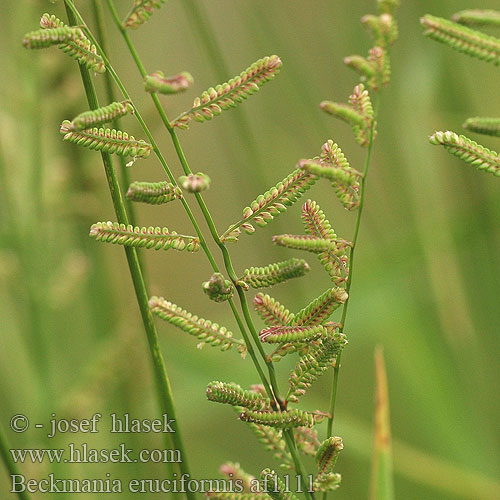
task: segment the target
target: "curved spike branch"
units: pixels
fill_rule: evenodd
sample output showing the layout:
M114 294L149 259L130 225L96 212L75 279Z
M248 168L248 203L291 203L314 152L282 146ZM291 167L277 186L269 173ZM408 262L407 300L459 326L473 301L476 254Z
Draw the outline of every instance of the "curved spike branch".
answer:
M293 278L302 277L311 269L305 260L296 258L292 258L285 261L276 263L263 267L252 267L245 269L243 277L239 281L254 288L261 288L275 285Z

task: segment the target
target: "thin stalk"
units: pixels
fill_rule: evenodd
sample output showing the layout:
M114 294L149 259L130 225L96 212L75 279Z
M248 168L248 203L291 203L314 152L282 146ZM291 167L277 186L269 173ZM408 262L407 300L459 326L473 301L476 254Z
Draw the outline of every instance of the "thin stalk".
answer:
M148 295L145 285L141 268L135 248L126 247L125 252L137 300L140 310L147 337L160 407L165 414L177 421L171 386L168 376L151 310L148 303ZM125 224L129 223L118 180L109 154L101 153L102 158L115 212L119 222ZM187 456L179 426L177 425L176 432L165 436L167 447L171 441L182 456L182 461L179 465L180 474L190 475ZM97 96L89 71L85 66L80 65L80 71L90 109L95 109L99 107ZM70 24L77 24L78 20L73 11L74 6L71 0L64 0ZM186 491L186 497L190 500L195 500L196 496L192 492Z
M365 199L365 185L371 162L372 155L375 125L378 114L379 102L379 94L376 94L374 102L374 117L370 131L369 141L363 173L360 183L360 201L349 259L349 273L346 285L346 290L348 297L343 306L339 329L340 333L344 331L349 301L350 301L350 292L352 280L355 251L359 235L363 210ZM332 388L327 427L327 438L332 436L336 401L338 389L338 382L341 358L341 350L336 357L333 372ZM323 495L323 500L327 498L326 491Z
M10 450L3 428L0 423L0 455L8 472L10 476L19 475L20 471L18 470L17 465L13 460L9 450ZM31 498L27 492L23 490L24 491L18 491L17 495L20 500L31 500Z

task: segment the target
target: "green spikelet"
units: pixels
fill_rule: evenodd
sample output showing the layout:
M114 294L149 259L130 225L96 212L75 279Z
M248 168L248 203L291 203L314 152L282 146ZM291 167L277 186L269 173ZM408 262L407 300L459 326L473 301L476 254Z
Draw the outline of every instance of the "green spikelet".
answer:
M172 126L187 129L192 118L199 122L203 122L221 114L223 111L234 107L248 97L258 91L261 86L268 81L272 80L279 71L282 65L281 59L277 56L273 55L258 60L245 70L238 76L225 83L217 85L215 88L210 88L199 97L195 99L192 108L178 116L172 123Z
M109 222L99 222L91 226L90 232L90 236L99 241L131 247L136 247L149 249L162 250L174 249L180 251L185 250L189 252L195 252L200 250L200 242L197 237L187 236L171 232L167 228L157 227L141 227Z
M500 26L500 11L485 9L487 10L464 10L457 13L453 15L452 20L460 24L470 26L492 26L496 27Z
M291 455L288 452L286 443L282 437L282 431L268 426L255 423L249 423L249 426L259 442L263 445L266 450L272 453L274 458L280 463L280 467L285 470L292 470L293 468ZM245 409L241 408L241 412Z
M358 55L352 55L344 58L344 63L363 77L364 81L369 80L376 76L376 68L373 62L362 56Z
M287 343L279 345L272 353L267 356L268 361L275 363L280 361L284 357L290 354L297 352L301 355L305 355L314 346L320 344L320 340L313 340L306 343Z
M302 277L311 269L305 260L296 258L292 258L285 261L276 263L263 267L252 267L245 269L243 277L239 280L254 288L259 288L272 286L292 278Z
M342 438L338 437L330 437L323 442L316 455L316 461L318 465L318 473L315 479L314 484L315 490L322 491L330 491L338 487L341 479L341 475L333 473L333 470L338 459L339 454L343 448Z
M361 127L364 123L364 117L358 112L354 110L351 106L347 104L330 101L325 100L320 103L320 108L327 113L345 122L351 126L356 126Z
M216 302L221 302L229 300L233 296L234 292L234 287L231 281L225 279L221 273L214 273L210 279L202 284L202 288L205 294L212 300Z
M274 326L263 329L259 334L260 342L273 343L299 343L306 342L320 338L327 338L331 336L329 328L319 325L312 325L310 326Z
M80 28L76 28L67 26L53 28L43 29L30 32L26 34L22 42L24 47L30 49L41 49L56 45L81 38L84 36Z
M244 410L240 415L240 420L247 422L283 429L287 429L304 426L305 427L312 427L318 422L322 420L325 416L322 414L312 413L297 409L290 409L292 410L277 411Z
M266 294L258 293L253 300L254 307L255 309L267 325L272 326L284 326L292 320L295 315L291 312L278 302L278 301Z
M444 132L438 131L433 134L430 138L430 143L434 145L443 145L447 151L480 170L491 173L496 176L500 176L500 157L497 152L492 151L462 135L449 131Z
M134 114L134 109L130 101L126 100L121 102L114 102L106 106L94 110L82 112L71 121L71 128L76 131L88 129L113 121L113 120L124 116L129 113Z
M265 493L242 493L220 492L207 492L205 497L215 500L269 500L270 497Z
M463 126L466 129L473 132L493 136L500 137L500 118L477 117L473 117L467 119Z
M343 334L337 332L331 340L324 340L321 345L314 348L307 354L301 357L295 368L291 373L289 379L290 388L287 397L288 401L297 402L299 397L305 394L308 388L322 375L331 367L336 356L343 348L347 341Z
M368 14L362 17L361 22L370 32L374 40L376 45L386 48L394 44L398 37L398 29L393 16L389 13L384 13L378 16Z
M149 301L149 306L153 313L169 323L178 327L187 333L198 338L201 342L197 345L200 349L205 343L215 347L220 347L223 352L235 346L244 358L246 351L246 344L241 340L233 338L233 334L224 327L219 326L217 323L213 323L209 320L204 319L190 313L173 303L161 297L152 297Z
M83 32L81 37L75 38L59 45L58 46L59 49L92 71L99 73L104 73L106 69L103 59L97 52L96 46L92 44L88 38L84 37ZM41 27L45 29L63 28L67 26L54 15L44 13L40 22Z
M147 182L135 181L130 185L126 194L127 198L132 201L145 203L155 205L167 203L182 198L182 192L180 188L166 181L154 182Z
M189 174L184 176L180 176L178 180L183 189L191 193L195 193L200 192L207 190L210 186L211 180L209 176L201 172L196 173L198 174Z
M278 477L274 470L272 471L268 467L261 472L261 487L263 491L267 492L270 498L274 500L298 500L298 498L292 493L288 491L286 486L284 482Z
M189 72L182 72L176 76L165 77L164 73L160 71L156 71L156 72L146 76L144 80L145 90L151 93L159 93L168 95L175 94L185 91L192 86L194 80L192 76Z
M387 49L379 46L374 46L369 52L368 59L372 64L375 69L375 75L366 81L367 85L372 91L377 92L382 88L387 86L390 81L391 73L390 60Z
M445 44L458 51L466 54L470 56L478 58L487 62L492 62L496 65L500 64L500 39L485 34L445 19L429 15L427 15L421 18L421 24L425 27L424 35Z
M243 218L235 224L231 225L221 237L221 241L237 241L241 228L250 235L256 230L251 222L261 227L265 226L277 216L295 203L316 181L317 177L301 169L296 169L274 187L258 197L247 207L243 211Z
M93 128L88 130L78 131L73 130L70 120L64 120L59 131L64 135L63 140L97 151L101 151L110 154L116 154L122 156L132 156L135 158L147 158L150 154L152 149L151 145L142 140L138 140L124 132L113 129Z
M215 381L210 383L207 387L206 393L208 400L215 402L229 404L233 406L239 406L254 410L271 410L271 405L269 399L254 391L244 390L238 385L234 383L226 383L218 381Z
M336 246L335 243L329 240L309 235L296 235L285 234L281 235L275 235L272 239L275 244L297 250L309 251L315 253L320 253L334 250Z
M309 199L303 204L301 217L307 234L334 241L338 238L330 223L323 212L315 201Z
M146 22L147 22L153 13L155 8L158 9L165 3L165 0L134 0L133 6L125 19L122 24L124 28L130 28L135 29L139 27Z
M296 314L289 324L292 326L309 326L323 324L337 308L347 300L348 296L344 288L333 288L327 290Z

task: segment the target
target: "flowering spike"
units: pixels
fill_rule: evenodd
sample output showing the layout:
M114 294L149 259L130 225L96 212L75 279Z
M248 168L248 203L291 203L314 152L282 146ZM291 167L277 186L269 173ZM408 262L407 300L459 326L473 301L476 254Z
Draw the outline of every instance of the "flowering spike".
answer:
M318 473L315 479L314 484L315 490L322 491L330 491L336 489L339 485L341 478L339 474L332 473L340 452L343 448L343 442L341 437L330 437L323 442L316 455L316 460L318 464Z
M145 88L147 92L153 93L157 92L163 94L176 94L185 91L193 84L194 80L192 76L189 72L182 72L176 76L165 77L164 73L160 71L156 71L156 72L146 76L144 80Z
M297 409L290 409L292 410L278 411L254 410L246 410L241 413L239 418L243 421L283 429L287 429L304 426L305 427L313 427L315 424L323 419L326 416L322 414L308 412Z
M289 382L290 388L286 399L293 402L297 402L299 397L305 394L307 389L322 375L332 366L336 356L343 348L347 342L345 337L342 333L337 333L330 339L322 341L322 344L314 348L308 353L301 357L294 370L290 373Z
M487 62L492 62L496 65L500 64L500 39L494 37L466 27L448 20L430 15L427 15L421 18L421 24L425 27L424 35L445 44L458 51L466 54L470 56L478 58Z
M185 249L189 252L197 252L200 248L200 243L198 237L187 236L171 232L167 228L155 227L141 227L110 222L99 222L92 225L90 231L90 236L99 241L122 245L129 247L135 247L159 250L160 249L167 250L171 248L181 251Z
M245 70L239 75L225 83L217 85L215 88L210 88L199 97L194 100L193 107L180 115L172 122L172 126L187 129L191 120L202 122L209 120L218 115L223 111L234 107L248 97L258 91L261 86L268 81L272 80L279 71L282 65L281 59L277 56L273 55L258 60Z
M238 385L234 383L226 383L218 381L215 381L210 383L207 387L206 393L208 400L215 402L229 404L233 406L239 406L254 410L271 410L270 399L265 397L255 391L244 390Z
M61 125L60 132L64 135L63 140L97 151L110 154L116 154L122 156L132 156L135 158L147 158L150 154L152 149L151 145L142 140L137 140L132 136L124 132L114 129L96 128L80 131L76 131L72 129L72 123L68 120L64 120Z
M331 335L330 329L321 325L301 326L294 326L274 326L263 329L259 334L260 342L271 343L299 343L306 342L320 338L329 338Z
M297 448L301 453L307 456L315 457L320 444L318 437L318 431L314 429L302 427L294 430L294 434Z
M229 236L233 241L237 240L239 233L235 233L240 227L250 234L255 230L250 221L261 227L265 226L282 212L286 211L288 207L292 205L316 182L317 177L301 169L296 169L274 187L258 197L247 207L243 211L243 218L235 224L231 225L221 237L221 241L227 241Z
M55 28L41 29L27 33L23 40L23 47L30 49L40 49L45 48L81 38L84 36L81 29L74 27L64 26Z
M97 73L104 73L106 69L103 59L97 52L97 48L90 41L82 32L80 36L67 41L58 45L58 48L76 60L82 65L86 66L88 69ZM41 28L48 29L63 28L67 27L63 22L54 15L44 13L40 21Z
M159 9L166 0L135 0L132 8L125 19L122 24L124 28L130 28L135 29L139 27L143 24L150 18L153 13L155 8Z
M267 325L272 326L284 326L292 320L294 316L291 312L278 302L278 301L266 294L258 293L255 297L253 301L255 309Z
M320 104L320 108L327 113L335 117L340 119L345 122L351 126L363 126L364 122L364 117L360 113L355 110L349 105L341 103L337 103L332 101L322 101Z
M375 75L366 81L367 85L372 91L377 92L382 88L387 86L390 80L391 74L390 60L387 49L379 46L374 46L369 52L368 59L375 69Z
M308 305L298 312L290 322L289 326L308 326L322 324L327 320L333 312L335 310L347 300L348 296L344 288L333 288L327 290Z
M274 500L298 500L297 496L292 493L285 484L278 476L275 471L267 468L261 472L261 487L263 491L267 492L270 498Z
M443 145L447 151L478 169L491 173L496 176L500 176L500 157L497 152L492 151L464 136L450 131L443 132L439 131L430 136L430 143L436 145Z
M470 26L493 26L497 27L500 26L500 11L494 10L487 10L464 10L457 13L453 15L452 20L460 24Z
M467 119L463 126L464 128L468 130L476 133L500 137L500 118L477 117L473 117Z
M166 181L154 182L145 182L135 181L130 185L126 194L127 198L132 201L145 203L153 205L162 204L178 199L182 199L182 192L180 188Z
M204 293L207 294L210 299L216 302L221 302L229 300L233 296L234 292L234 287L231 281L225 279L221 273L214 273L209 281L204 282L202 286Z
M224 327L205 319L198 317L161 297L152 297L149 301L149 306L153 313L169 323L178 327L187 333L198 338L201 342L198 347L202 347L203 343L216 347L220 347L222 351L226 351L236 345L239 351L244 357L246 353L246 344L241 340L233 338L233 334Z
M362 56L358 55L352 55L344 58L344 64L351 68L363 77L365 81L373 78L376 74L376 68L373 62Z
M258 441L263 444L265 449L273 454L273 457L280 463L280 467L286 470L290 470L293 469L291 454L288 452L286 443L282 437L282 431L269 426L255 423L249 423L249 426L256 436ZM245 409L241 408L242 412Z
M284 234L280 235L275 235L272 239L275 244L293 249L309 251L315 253L321 253L334 250L336 246L335 243L329 240L309 235L299 235Z
M74 118L71 122L72 129L76 131L84 130L113 121L113 120L124 116L129 113L133 114L135 112L130 100L126 100L121 102L114 102L109 105L81 113Z
M198 172L197 174L191 174L179 177L178 180L183 189L191 193L201 192L208 189L210 185L211 181L210 177L202 172Z
M239 279L254 288L259 288L272 286L292 278L302 277L311 269L305 260L296 258L292 258L281 262L276 263L263 267L252 267L248 269L245 269L243 277Z
M331 472L331 473L315 476L313 483L313 487L314 491L321 492L327 492L336 490L340 486L341 480L341 474Z

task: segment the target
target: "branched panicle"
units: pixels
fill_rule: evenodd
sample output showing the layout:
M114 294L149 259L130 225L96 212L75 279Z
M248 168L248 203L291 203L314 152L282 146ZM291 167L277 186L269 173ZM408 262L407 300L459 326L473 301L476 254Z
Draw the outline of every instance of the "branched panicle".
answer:
M239 281L243 282L249 286L256 288L272 286L290 279L304 276L310 270L309 266L305 260L296 258L292 258L285 261L276 263L263 267L252 267L245 269L243 277Z
M123 22L123 26L126 28L130 28L135 29L139 27L146 22L150 18L153 13L155 8L159 9L166 0L135 0L132 8Z
M247 207L243 211L243 218L235 224L231 225L221 237L221 241L237 241L241 228L248 234L252 234L255 230L253 223L260 227L264 227L277 216L295 203L317 180L316 176L299 168L295 170L275 186L263 194L259 196Z
M221 302L229 300L233 296L234 292L234 287L231 281L225 279L223 275L217 272L212 275L209 281L207 281L202 284L202 288L205 294L212 300L216 302Z
M182 192L180 188L171 183L166 181L154 182L149 182L135 181L130 185L126 194L127 198L132 201L145 203L155 205L167 203L182 198Z
M296 403L299 397L305 394L307 390L313 383L331 367L337 355L343 348L347 342L345 336L340 333L336 333L331 339L323 340L322 344L314 348L308 353L301 357L294 370L290 373L289 382L290 389L286 399Z
M116 154L122 156L132 156L135 158L146 158L151 154L152 146L143 140L136 140L133 136L129 135L125 132L113 129L95 128L79 131L72 130L72 123L68 120L64 120L61 125L60 132L64 135L63 140L97 151L110 154Z
M173 303L161 297L151 297L149 304L151 311L165 321L178 327L187 333L198 338L202 342L197 346L201 348L205 343L215 347L220 347L222 351L226 351L236 345L243 357L246 353L246 344L241 340L233 338L233 334L225 328L209 320L201 318L185 310Z
M268 295L266 294L258 293L253 300L254 307L255 309L267 325L272 326L285 326L293 319L294 315L276 300Z
M480 117L472 117L467 119L463 125L464 128L468 130L476 133L500 137L500 118Z
M195 193L207 190L210 186L211 180L209 176L201 172L194 174L192 173L184 176L180 176L178 180L183 189L191 193Z
M447 151L478 169L492 174L496 176L500 176L500 157L498 153L492 151L464 136L450 131L443 132L439 131L431 135L429 140L431 144L444 146Z
M86 111L76 116L71 122L71 126L73 130L77 131L89 129L113 121L113 120L124 116L129 113L134 114L134 109L130 100L126 100L119 102L114 102L106 106L101 107L94 110Z
M254 410L270 410L271 408L270 400L259 393L252 391L242 389L240 386L234 383L226 383L218 381L210 383L207 387L206 393L208 400L215 402L228 404L234 406L239 406Z
M194 80L192 76L189 72L181 72L180 74L173 76L165 77L164 73L160 71L155 72L146 76L144 80L145 88L146 92L154 93L156 92L167 95L172 94L176 94L185 91L192 86Z
M323 324L338 307L345 303L348 297L347 292L342 288L333 288L327 290L305 307L298 312L289 323L292 326L307 326Z
M97 53L97 49L84 34L80 29L81 35L58 45L58 48L79 62L80 64L97 73L104 73L106 70L105 64L101 56ZM63 22L54 15L44 13L40 21L40 26L45 30L58 28L59 29L67 27Z
M297 427L312 427L324 418L324 415L316 413L312 413L297 409L290 409L292 410L276 411L246 410L241 413L239 418L243 421L283 429L289 429Z
M99 241L131 247L136 247L149 249L162 250L174 249L180 251L185 250L189 252L195 252L200 250L200 242L197 237L181 235L164 227L141 227L110 222L108 222L99 222L91 226L90 232L90 236Z
M479 9L477 10L464 10L457 13L453 15L452 20L460 24L470 26L492 26L496 27L500 26L500 11L488 9L483 10Z
M30 49L41 49L79 39L84 37L82 29L74 27L64 26L55 28L42 29L30 32L26 34L23 40L23 47Z
M302 343L321 338L327 338L331 336L330 329L321 325L313 325L309 326L274 326L263 329L259 334L260 342L271 343Z
M234 107L248 97L258 91L261 86L268 81L272 80L279 71L282 65L281 59L277 56L273 55L258 60L245 70L238 76L225 83L217 85L215 88L210 88L199 97L194 100L193 105L191 109L183 113L172 122L172 126L187 129L192 118L201 123L214 117L220 115L223 111Z
M299 500L292 492L290 492L285 484L277 475L275 471L267 468L262 471L261 476L261 487L263 491L267 492L270 498L274 500Z
M500 39L494 37L469 28L448 20L430 15L427 15L421 18L421 24L425 27L424 35L443 43L458 51L488 62L492 62L496 65L500 64Z
M268 451L272 453L274 458L279 462L282 469L289 470L293 469L291 454L287 451L287 447L282 435L282 431L268 426L255 423L249 423L249 426L257 438L257 439L264 447ZM240 411L244 411L242 407Z

